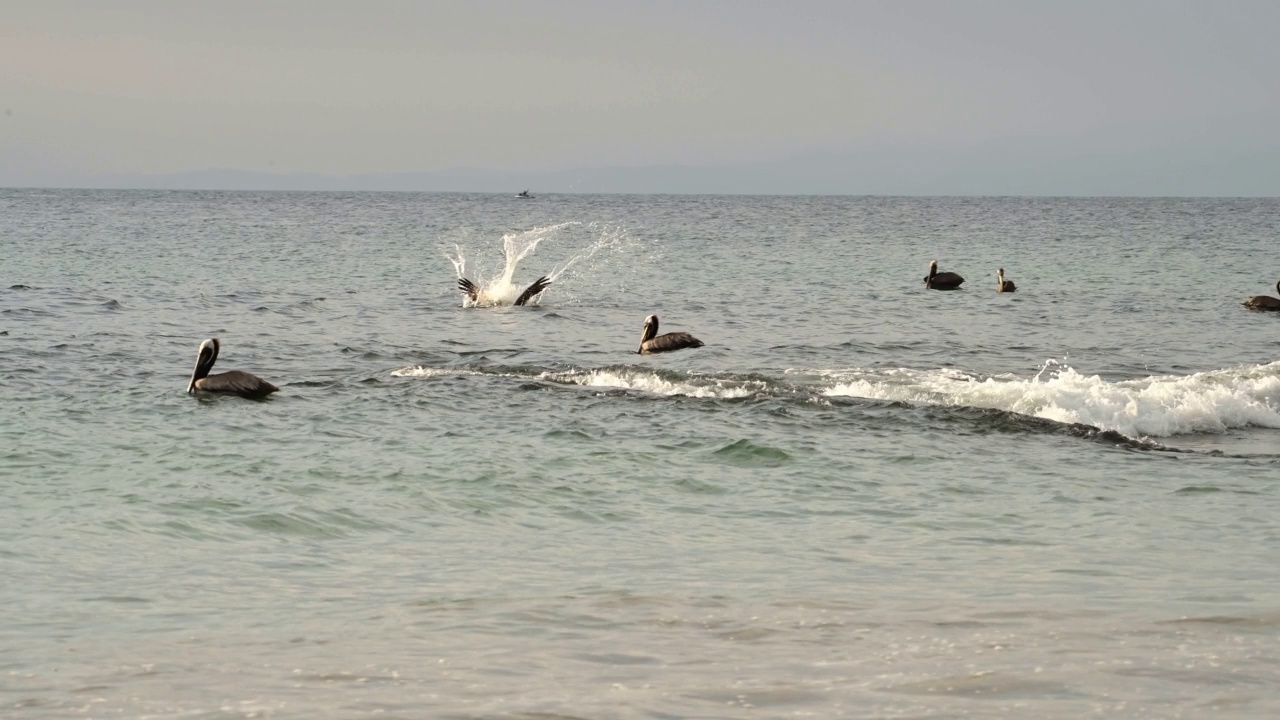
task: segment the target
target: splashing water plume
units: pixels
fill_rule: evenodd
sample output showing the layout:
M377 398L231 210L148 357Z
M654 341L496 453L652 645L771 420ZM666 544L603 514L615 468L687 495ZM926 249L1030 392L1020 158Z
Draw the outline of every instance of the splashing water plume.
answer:
M574 277L580 270L569 272L604 251L612 252L623 248L630 238L625 227L606 223L585 223L573 221L503 235L504 264L500 272L488 275L482 262L473 271L477 275L471 279L482 289L475 303L464 297L463 306L494 306L511 305L532 279L514 280L520 261L533 254L543 240L560 235L573 228L583 228L595 234L595 239L586 247L543 274L554 284L564 277ZM453 255L446 253L459 279L466 277L467 267L466 251L462 245L455 243Z
M474 304L478 306L512 305L524 288L516 286L513 282L514 276L520 262L535 250L542 240L568 227L581 224L574 221L517 233L509 233L503 236L503 248L505 263L503 270L496 278L477 278L476 283L481 289L479 296ZM449 258L453 264L458 278L465 278L466 262L465 253L461 247L455 244L456 257ZM464 307L472 304L468 297L464 302Z

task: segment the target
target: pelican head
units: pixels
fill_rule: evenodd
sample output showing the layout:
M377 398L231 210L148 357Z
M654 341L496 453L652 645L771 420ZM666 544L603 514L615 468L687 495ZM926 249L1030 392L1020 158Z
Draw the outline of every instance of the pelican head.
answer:
M211 338L203 341L199 347L197 359L193 373L187 389L188 394L194 393L196 381L208 376L218 356L220 344L217 338Z
M659 326L659 320L657 314L651 314L645 318L643 325L640 343L641 348L643 348L644 343L656 336Z
M927 275L924 279L924 281L927 285L932 277L933 278L937 273L937 260L932 260L929 265L929 270Z

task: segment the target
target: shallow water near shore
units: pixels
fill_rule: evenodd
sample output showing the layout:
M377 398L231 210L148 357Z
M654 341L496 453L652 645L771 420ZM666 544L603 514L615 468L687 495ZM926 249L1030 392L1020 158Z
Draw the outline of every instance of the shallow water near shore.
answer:
M1280 201L1267 199L1069 199L491 195L0 190L0 571L0 717L662 717L1264 717L1280 712L1280 573L1280 313L1249 312L1240 301L1274 290ZM184 394L201 339L222 340L216 369L252 371L281 388L266 401ZM464 308L457 274L518 289L545 274L554 281L535 306ZM643 317L658 313L663 331L691 331L706 347L664 355L636 355ZM930 259L966 278L962 291L925 291L922 282ZM503 245L533 248L507 273ZM1019 285L1015 294L995 293L997 266Z

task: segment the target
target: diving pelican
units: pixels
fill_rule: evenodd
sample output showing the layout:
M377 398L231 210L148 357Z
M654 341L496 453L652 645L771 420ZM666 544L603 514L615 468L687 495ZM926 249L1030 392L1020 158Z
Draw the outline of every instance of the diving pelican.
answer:
M516 306L522 306L539 295L551 284L551 280L545 275L536 280L518 296L512 304ZM465 293L473 305L480 303L482 298L491 302L485 304L496 304L492 298L487 297L483 291L471 281L465 278L458 278L458 288Z

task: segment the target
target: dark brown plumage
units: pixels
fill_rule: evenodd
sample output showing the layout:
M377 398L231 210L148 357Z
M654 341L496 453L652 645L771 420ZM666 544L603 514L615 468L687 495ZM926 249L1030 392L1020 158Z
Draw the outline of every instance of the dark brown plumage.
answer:
M956 273L950 272L938 272L937 267L937 261L935 260L930 262L929 273L924 279L926 289L949 290L958 289L965 279Z
M1248 308L1258 310L1263 310L1280 311L1280 299L1263 295L1254 296L1246 300L1243 305ZM1276 287L1278 293L1280 293L1280 282L1277 282Z
M687 332L679 332L657 335L659 321L657 315L651 315L645 318L638 354L648 354L673 351L680 349L702 347L704 343Z
M527 302L543 292L552 282L546 276L542 276L536 280L525 290L518 297L514 303L515 306L523 306Z
M457 282L459 289L462 290L473 303L477 301L480 291L480 290L473 282L466 278L459 278Z
M279 390L276 386L252 374L237 370L211 375L210 372L219 354L220 344L216 338L203 340L199 349L196 365L187 390L190 395L199 392L234 395L249 398L262 398Z
M1016 286L1013 281L1004 279L1004 272L1003 268L999 268L997 272L998 283L997 286L997 292L1012 292L1016 291Z

